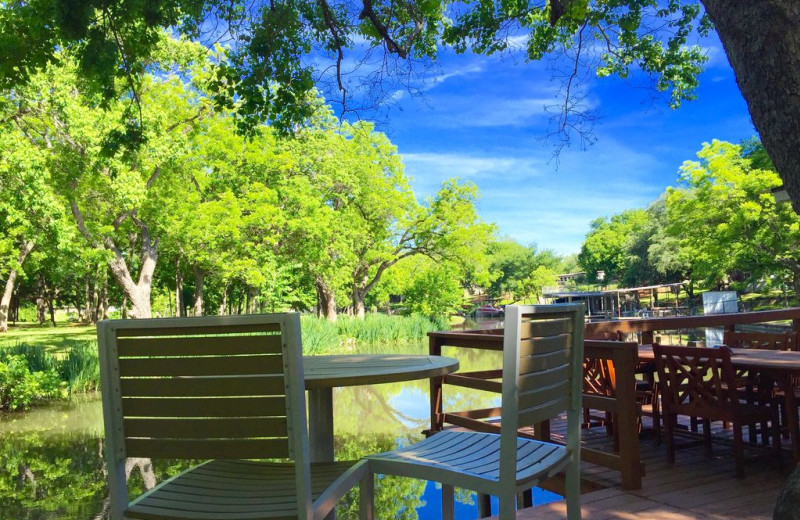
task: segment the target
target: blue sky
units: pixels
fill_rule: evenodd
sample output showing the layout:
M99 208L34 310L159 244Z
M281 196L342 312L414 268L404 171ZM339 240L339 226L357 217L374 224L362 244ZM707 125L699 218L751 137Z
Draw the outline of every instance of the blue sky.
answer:
M482 195L478 208L483 219L498 226L501 235L562 254L577 253L592 220L632 208L645 207L670 185L676 185L681 162L694 159L703 142L719 139L737 142L756 134L720 43L713 37L701 42L711 57L700 79L698 98L673 111L666 100L649 88L649 80L640 74L625 80L617 78L591 78L584 85L587 104L602 116L594 128L597 142L584 150L577 141L561 152L558 161L553 160L553 140L543 140L553 126L544 107L557 103L558 82L554 81L547 62L529 63L511 56L444 55L439 61L439 70L426 85L424 101L399 90L395 95L397 104L379 126L399 148L415 191L420 198L434 194L445 179L456 177L476 183Z

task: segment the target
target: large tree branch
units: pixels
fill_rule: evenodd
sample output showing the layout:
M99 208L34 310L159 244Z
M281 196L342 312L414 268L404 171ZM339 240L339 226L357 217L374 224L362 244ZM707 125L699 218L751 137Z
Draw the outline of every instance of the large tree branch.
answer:
M389 33L388 27L383 24L379 19L373 8L372 0L363 0L363 8L359 16L359 20L367 19L370 21L385 43L387 50L391 53L397 54L399 57L405 59L408 54L408 49L402 47L395 41Z

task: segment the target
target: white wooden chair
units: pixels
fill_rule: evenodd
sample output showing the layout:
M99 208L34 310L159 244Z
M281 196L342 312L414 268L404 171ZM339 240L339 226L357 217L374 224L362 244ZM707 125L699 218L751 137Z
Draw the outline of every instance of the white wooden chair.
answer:
M583 305L572 305L508 306L505 313L504 351L500 434L445 430L411 446L368 457L371 473L398 475L441 482L443 494L443 519L454 519L453 490L455 486L499 497L499 520L515 519L515 496L566 468L566 496L568 519L580 520L580 419L583 376L583 340L584 314ZM567 412L566 446L518 437L518 428L534 425L558 416Z
M111 519L294 519L312 520L324 518L353 484L369 476L364 463L341 462L310 465L309 457L299 317L296 313L245 316L103 321L98 326ZM129 503L125 474L126 457L185 459L210 459L162 483ZM277 462L262 462L251 459L281 459Z

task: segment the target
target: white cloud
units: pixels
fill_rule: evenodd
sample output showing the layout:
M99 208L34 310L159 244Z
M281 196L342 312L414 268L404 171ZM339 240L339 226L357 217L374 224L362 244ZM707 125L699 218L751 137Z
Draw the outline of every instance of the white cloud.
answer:
M559 167L547 162L549 157L536 150L531 150L529 156L518 152L506 155L472 153L408 153L403 156L416 193L420 198L434 194L445 179L455 177L476 182L481 194L478 208L483 220L497 224L501 235L508 235L523 244L537 243L539 247L551 249L562 255L577 252L589 228L589 223L598 217L612 215L631 208L644 208L666 188L655 184L650 172L663 165L653 156L607 138L585 152L570 150L563 152Z

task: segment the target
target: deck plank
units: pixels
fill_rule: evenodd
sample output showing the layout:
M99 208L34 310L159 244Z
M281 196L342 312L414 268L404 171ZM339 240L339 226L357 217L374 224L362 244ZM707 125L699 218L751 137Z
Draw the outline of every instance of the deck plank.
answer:
M692 434L682 431L676 449L676 462L673 466L666 462L666 449L663 443L658 444L653 438L640 441L642 459L646 468L642 489L631 491L622 490L620 473L587 463L582 464L582 478L600 489L582 494L582 519L587 520L632 520L636 519L659 520L729 520L745 518L759 520L771 520L776 500L791 468L791 456L787 450L783 455L783 470L779 469L773 454L766 448L746 444L745 479L734 478L734 463L730 446L731 432L716 426L712 431L715 439L712 456L707 459L703 446L693 442ZM566 518L566 506L564 500L517 511L517 520L551 520ZM596 449L610 449L610 442L601 427L584 432L583 440L586 445ZM559 438L564 426L557 422L552 424L553 438Z

